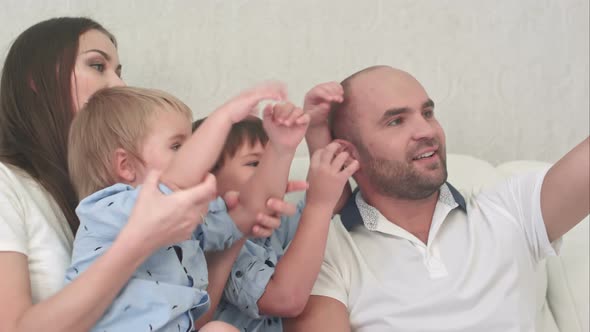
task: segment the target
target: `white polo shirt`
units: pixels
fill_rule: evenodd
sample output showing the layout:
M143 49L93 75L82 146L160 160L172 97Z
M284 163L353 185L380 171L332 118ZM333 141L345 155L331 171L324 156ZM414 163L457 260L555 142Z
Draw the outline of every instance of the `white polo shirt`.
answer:
M488 332L535 331L536 294L535 289L535 271L538 262L548 255L557 254L548 239L540 208L540 190L546 170L533 174L512 178L492 189L469 197L464 197L450 185L442 185L434 214L427 245L405 230L388 220L376 209L368 205L358 193L332 222L324 261L312 294L332 297L347 306L353 331L454 331L484 331Z

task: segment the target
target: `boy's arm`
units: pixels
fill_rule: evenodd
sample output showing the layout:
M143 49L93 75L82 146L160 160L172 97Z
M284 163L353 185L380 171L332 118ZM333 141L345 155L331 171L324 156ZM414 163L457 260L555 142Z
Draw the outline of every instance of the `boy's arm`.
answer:
M579 144L555 164L551 168L545 176L541 189L541 211L549 239L551 242L562 236L580 222L590 211L590 138L587 138Z
M270 197L283 198L287 186L289 173L291 164L297 147L303 138L310 118L300 109L291 104L279 104L272 107L265 107L263 123L269 137L269 141L254 173L241 189L240 202L239 206L229 213L240 230L245 234L250 234L254 219L251 217L262 210L265 214L271 212L265 204ZM267 229L263 232L256 234L259 238L272 235L272 230ZM254 227L253 233L257 233L258 225Z
M233 266L247 238L243 238L233 243L227 250L205 253L207 263L209 278L209 284L207 289L210 299L210 307L206 313L194 323L199 328L211 321L223 294L224 289ZM280 199L272 198L268 200L268 205L272 210L274 215L290 215L296 213L296 208L291 204ZM229 211L239 205L238 192L230 192L223 196ZM307 189L307 183L302 181L294 181L288 183L287 192L293 192ZM279 219L270 215L259 214L258 219L267 219L266 223L276 222L280 223Z
M334 332L347 332L351 331L348 312L346 306L341 302L335 299L329 297L313 295L309 299L302 314L296 318L290 319L285 319L283 322L284 331L289 332L306 332L311 331Z
M310 115L310 124L305 137L310 157L317 150L324 147L333 141L328 121L328 117L333 103L343 103L343 87L338 82L328 82L317 85L306 94L304 101L304 111ZM343 189L342 193L334 209L333 214L337 214L346 203L352 192L351 185L347 182Z
M311 159L309 175L309 183L310 187L307 193L307 201L300 220L299 226L289 247L285 254L279 261L275 269L273 277L269 281L262 296L258 301L258 306L261 313L267 315L286 317L294 317L300 314L304 308L321 266L325 249L328 230L334 207L342 190L348 179L358 168L358 162L354 161L344 168L344 164L349 156L347 152L336 153L340 148L339 143L331 143L323 149L316 151Z
M210 300L210 307L206 313L194 322L198 329L213 319L213 316L221 299L228 276L235 261L247 238L242 238L234 243L229 249L221 251L205 253L207 262L207 266L209 278L209 283L207 290Z
M208 172L212 169L220 154L232 125L241 120L251 113L254 107L262 100L268 99L283 100L286 95L283 85L277 82L264 84L243 92L213 112L186 142L178 152L168 168L162 174L161 181L173 190L190 187L200 183Z

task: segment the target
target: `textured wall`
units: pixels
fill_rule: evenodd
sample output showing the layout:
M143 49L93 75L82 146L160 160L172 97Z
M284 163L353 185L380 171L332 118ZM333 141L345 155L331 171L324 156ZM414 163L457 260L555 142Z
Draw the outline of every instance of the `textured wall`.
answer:
M40 20L59 15L85 15L93 17L113 32L119 40L125 78L128 84L164 89L178 95L190 105L198 117L204 115L242 88L271 77L288 82L293 100L300 103L306 90L321 81L342 79L356 70L375 64L389 64L410 71L423 83L437 104L438 116L446 129L449 152L470 154L496 163L516 159L531 159L554 161L589 134L589 45L588 0L510 0L488 1L454 0L363 0L314 0L148 1L0 0L0 58L4 57L9 44L21 31Z

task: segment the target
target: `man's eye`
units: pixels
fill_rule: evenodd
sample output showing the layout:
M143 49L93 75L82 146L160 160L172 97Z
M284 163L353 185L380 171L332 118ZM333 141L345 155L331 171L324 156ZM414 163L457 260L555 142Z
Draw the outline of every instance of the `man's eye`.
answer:
M254 161L252 162L247 163L244 165L251 167L257 167L259 165L259 161Z
M428 111L424 111L423 114L424 118L429 119L434 117L434 112L431 110L426 110Z
M401 124L403 122L401 118L397 118L393 120L392 120L387 123L387 126L397 126Z

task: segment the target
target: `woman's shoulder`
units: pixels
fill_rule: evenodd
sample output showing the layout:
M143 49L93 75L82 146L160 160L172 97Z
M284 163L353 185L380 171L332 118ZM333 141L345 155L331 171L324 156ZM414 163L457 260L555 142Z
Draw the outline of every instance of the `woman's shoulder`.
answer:
M5 203L9 203L13 206L27 211L31 205L39 205L46 206L53 211L55 209L53 201L48 192L44 190L40 184L24 171L14 166L0 161L0 200Z

